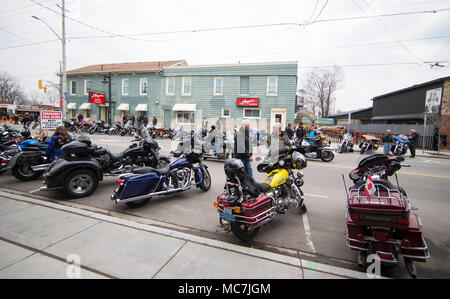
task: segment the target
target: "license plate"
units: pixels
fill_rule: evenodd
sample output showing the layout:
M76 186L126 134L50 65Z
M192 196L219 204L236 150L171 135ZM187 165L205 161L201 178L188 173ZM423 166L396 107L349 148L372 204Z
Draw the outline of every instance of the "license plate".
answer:
M114 193L117 193L119 190L120 186L116 186L114 190Z
M219 213L219 217L223 219L227 220L231 222L235 222L236 221L236 217L232 215L220 212Z

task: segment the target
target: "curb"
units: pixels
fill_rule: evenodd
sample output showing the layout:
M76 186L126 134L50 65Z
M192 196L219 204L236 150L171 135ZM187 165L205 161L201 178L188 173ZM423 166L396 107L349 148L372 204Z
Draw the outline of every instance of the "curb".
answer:
M303 269L334 275L338 278L342 278L365 279L369 278L366 273L315 262L299 258L266 251L258 249L241 246L207 238L193 235L169 229L118 218L94 212L36 199L24 197L20 195L7 193L0 191L0 196L14 200L25 202L83 216L127 227L161 235L168 237L180 239L207 246L267 260L302 268Z

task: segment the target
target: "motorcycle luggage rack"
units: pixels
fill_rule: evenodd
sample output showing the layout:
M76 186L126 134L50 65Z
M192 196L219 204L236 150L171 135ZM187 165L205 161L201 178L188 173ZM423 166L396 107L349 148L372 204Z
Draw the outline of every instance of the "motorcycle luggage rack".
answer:
M378 184L374 183L374 187L376 188L376 192L369 197L364 191L365 187L365 183L358 188L349 189L350 195L347 192L347 200L349 203L351 199L357 199L360 204L362 200L367 200L369 204L373 202L378 200L380 204L383 199L388 201L389 205L392 205L392 200L398 201L401 205L402 210L407 208L404 200L402 200L403 196L402 192L397 189L391 189L382 184ZM382 189L381 192L387 193L387 195L381 194L379 189ZM357 192L357 195L353 194Z

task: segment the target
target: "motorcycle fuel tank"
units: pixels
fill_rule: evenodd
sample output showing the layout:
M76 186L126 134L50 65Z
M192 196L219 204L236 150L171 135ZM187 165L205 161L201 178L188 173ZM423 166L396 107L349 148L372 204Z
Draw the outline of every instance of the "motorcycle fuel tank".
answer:
M268 175L265 179L264 182L270 185L270 187L274 188L283 184L284 184L289 177L289 174L287 170L283 169L276 169L271 172Z

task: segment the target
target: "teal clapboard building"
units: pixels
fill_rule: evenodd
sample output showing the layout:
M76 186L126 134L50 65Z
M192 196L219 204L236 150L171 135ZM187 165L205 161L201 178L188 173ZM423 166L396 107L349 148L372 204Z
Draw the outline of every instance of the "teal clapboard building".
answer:
M135 114L145 113L151 118L154 114L162 126L175 128L180 126L193 128L195 122L201 119L209 119L226 121L232 126L240 124L243 119L264 123L269 127L275 122L280 122L283 126L294 121L297 83L297 62L254 63L217 65L188 65L184 60L172 61L137 63L127 63L89 66L68 72L68 107L71 117L82 112L86 118L106 120L108 100L108 83L102 83L105 75L111 74L111 96L113 120L121 120L123 114ZM105 104L90 103L88 91L97 91L105 94L106 99Z

